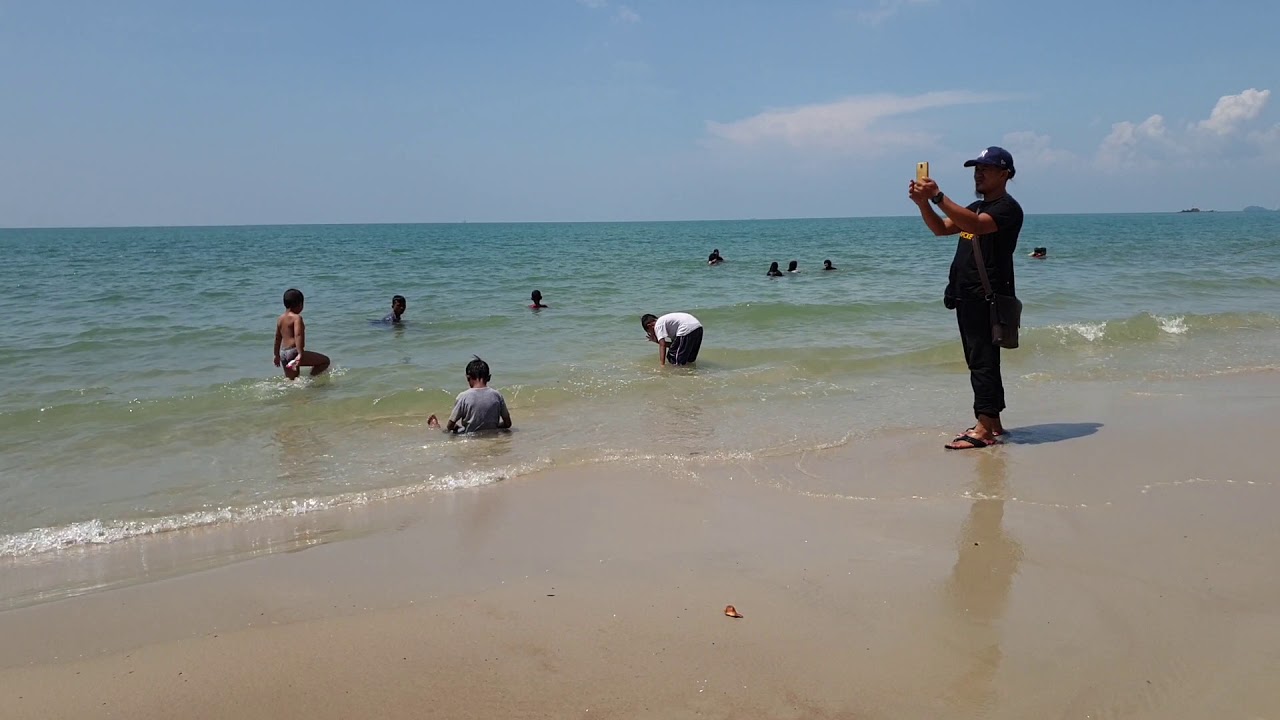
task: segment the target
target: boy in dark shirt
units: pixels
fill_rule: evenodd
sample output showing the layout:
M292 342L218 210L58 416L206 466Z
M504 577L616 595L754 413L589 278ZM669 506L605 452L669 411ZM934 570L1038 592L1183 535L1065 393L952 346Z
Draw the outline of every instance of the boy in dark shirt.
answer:
M391 303L391 313L385 316L380 322L384 324L398 324L402 322L402 316L405 312L407 308L407 303L405 297L397 294L393 296Z

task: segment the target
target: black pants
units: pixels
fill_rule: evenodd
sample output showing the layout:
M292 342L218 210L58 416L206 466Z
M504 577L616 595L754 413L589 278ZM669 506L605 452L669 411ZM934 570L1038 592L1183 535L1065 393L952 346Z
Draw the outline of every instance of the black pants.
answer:
M958 301L956 305L956 313L965 359L969 369L974 398L975 417L981 415L996 417L1005 409L1005 397L1000 368L1000 347L992 342L990 307L986 301Z
M667 349L667 363L674 365L683 365L695 363L697 358L703 336L703 328L699 327L684 336L678 336L670 344Z

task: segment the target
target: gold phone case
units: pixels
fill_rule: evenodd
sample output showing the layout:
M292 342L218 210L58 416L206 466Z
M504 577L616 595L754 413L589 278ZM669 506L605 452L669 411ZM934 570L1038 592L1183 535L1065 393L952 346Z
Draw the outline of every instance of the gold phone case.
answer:
M929 176L929 162L918 162L916 169L916 180L920 181Z

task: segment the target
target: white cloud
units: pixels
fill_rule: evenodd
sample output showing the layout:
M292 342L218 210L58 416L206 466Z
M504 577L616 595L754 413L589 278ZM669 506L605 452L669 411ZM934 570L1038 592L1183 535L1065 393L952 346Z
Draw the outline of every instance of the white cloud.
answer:
M1103 140L1098 151L1098 163L1103 167L1115 169L1151 163L1155 159L1153 155L1162 154L1175 148L1175 143L1171 140L1163 117L1156 113L1140 123L1125 121L1114 123L1111 131Z
M879 25L906 7L930 4L936 0L878 0L872 5L857 11L856 16L860 21L870 25Z
M616 18L620 21L628 23L636 23L640 22L641 18L639 14L631 8L625 5L621 5L617 7Z
M1104 140L1102 145L1104 149L1122 149L1134 147L1148 140L1165 141L1169 136L1162 115L1156 114L1137 124L1127 121L1123 121L1112 125L1112 131Z
M1037 134L1031 131L1018 131L1005 134L1002 139L1002 146L1014 156L1016 166L1044 166L1074 163L1077 159L1073 153L1052 147L1052 140L1050 136Z
M1228 135L1236 131L1241 124L1257 118L1267 103L1271 90L1260 90L1250 88L1237 95L1228 95L1220 98L1213 109L1209 118L1198 123L1198 128L1220 135Z
M934 108L999 101L1005 96L964 91L943 91L911 96L883 95L856 96L830 103L788 108L770 109L753 116L728 123L708 121L707 129L710 136L734 145L751 147L778 144L798 149L870 154L893 147L926 147L937 141L933 135L917 131L884 129L877 125L881 120Z
M1280 123L1264 130L1250 133L1249 138L1252 141L1262 146L1273 147L1280 150Z
M1280 163L1280 123L1264 130L1251 132L1248 137L1249 144L1256 148L1261 159L1268 162Z
M1280 152L1276 146L1274 130L1250 131L1248 125L1262 114L1270 95L1270 91L1250 88L1238 94L1220 97L1206 120L1171 126L1157 113L1138 123L1127 121L1117 122L1099 146L1096 158L1097 166L1104 169L1150 168L1169 165L1200 166L1227 158L1237 161L1262 155L1276 159Z
M607 0L576 0L582 5L586 7L595 9L605 7L607 4Z

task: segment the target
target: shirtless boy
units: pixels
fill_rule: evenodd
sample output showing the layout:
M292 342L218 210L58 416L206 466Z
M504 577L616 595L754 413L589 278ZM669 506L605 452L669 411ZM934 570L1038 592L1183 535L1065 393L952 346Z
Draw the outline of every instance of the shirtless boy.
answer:
M305 325L301 315L304 305L304 297L301 291L291 288L284 293L283 301L286 311L278 318L273 353L273 362L278 367L283 367L286 377L291 380L298 377L302 366L312 367L310 375L315 376L324 372L330 366L330 360L326 355L305 349Z

